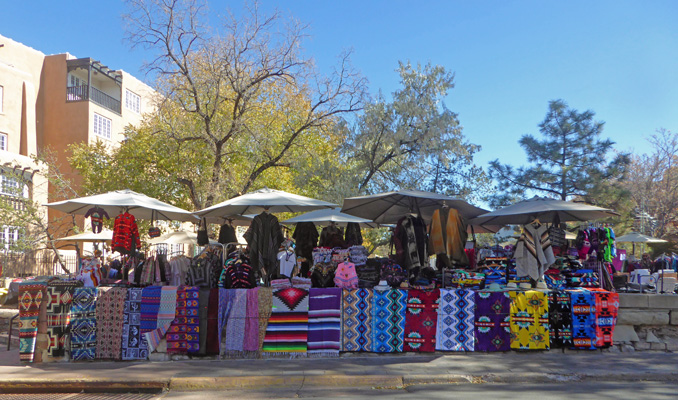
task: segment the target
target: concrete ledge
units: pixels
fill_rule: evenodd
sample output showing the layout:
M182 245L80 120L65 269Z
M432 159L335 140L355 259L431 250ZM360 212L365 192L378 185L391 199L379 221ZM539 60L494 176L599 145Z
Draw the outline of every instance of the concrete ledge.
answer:
M639 342L640 340L633 326L629 325L621 325L617 324L615 328L613 335L613 340L614 344L619 343L629 344L633 342Z
M12 317L15 315L19 314L19 310L17 309L0 309L0 318L7 319L8 319ZM18 321L14 323L18 323Z
M410 376L404 376L402 379L404 385L433 384L457 384L472 383L476 382L477 378L472 376L462 375L412 375Z
M674 310L670 312L670 325L678 325L678 310Z
M238 389L249 389L265 387L301 387L304 380L304 375L291 375L289 376L282 375L278 376L243 376L221 377L180 377L172 378L169 383L169 389L179 391L192 391L215 390Z
M390 387L398 387L403 386L403 377L398 375L332 375L308 375L304 377L303 386L306 387L312 386L317 387L379 387L383 388Z
M650 295L648 299L649 301L649 309L678 309L678 296L676 295L664 294L666 295Z
M619 308L649 308L649 299L650 295L645 294L623 293L619 293Z
M21 393L25 394L36 393L72 393L87 392L94 393L113 392L118 393L134 391L135 392L158 393L166 389L169 384L168 380L125 381L120 381L96 379L67 380L61 379L55 380L49 379L31 379L25 380L0 381L0 394Z
M622 325L668 325L670 320L669 314L669 310L659 310L637 309L625 309L620 311L618 315L617 324Z

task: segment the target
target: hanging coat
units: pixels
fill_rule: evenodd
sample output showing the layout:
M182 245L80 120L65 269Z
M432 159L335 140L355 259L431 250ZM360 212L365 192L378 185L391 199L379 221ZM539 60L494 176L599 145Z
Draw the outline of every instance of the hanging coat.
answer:
M517 276L529 276L533 279L537 280L541 278L545 270L551 265L555 263L555 259L552 248L546 224L533 223L524 226L523 232L516 246L515 255Z
M269 278L275 273L278 267L277 253L280 246L284 239L283 233L277 218L273 215L264 211L262 214L258 215L253 219L249 228L244 235L244 237L248 244L251 264L254 270L265 275Z
M441 258L445 267L452 267L451 262L462 265L469 265L469 260L464 249L466 244L467 236L467 224L464 218L460 215L456 209L443 208L438 210L434 211L430 227L429 244L429 251L431 255L436 254Z

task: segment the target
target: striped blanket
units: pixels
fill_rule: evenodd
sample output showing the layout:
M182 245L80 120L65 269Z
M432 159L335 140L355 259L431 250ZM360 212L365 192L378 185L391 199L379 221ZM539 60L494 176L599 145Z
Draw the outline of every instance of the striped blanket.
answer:
M272 306L272 312L268 322L262 350L264 353L275 354L298 354L307 352L309 296L308 290L297 288L286 288L273 291Z
M338 356L341 345L341 312L342 290L339 288L312 288L309 292L308 342L308 353L313 356Z
M35 349L38 326L38 318L41 305L45 300L46 291L47 285L44 283L40 283L32 281L24 281L19 286L19 331L20 345L19 349L20 355L20 360L24 362L33 362L35 357Z

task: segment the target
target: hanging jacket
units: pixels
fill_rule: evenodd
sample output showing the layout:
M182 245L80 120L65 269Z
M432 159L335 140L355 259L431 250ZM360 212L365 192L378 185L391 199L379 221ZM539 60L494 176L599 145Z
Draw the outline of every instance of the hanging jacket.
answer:
M276 271L278 267L277 253L280 246L284 239L283 233L277 218L273 215L264 211L253 219L249 228L244 235L249 247L249 254L252 268L258 273L264 274L270 278Z
M362 245L363 239L361 232L360 225L357 223L348 223L346 227L345 234L345 241L347 246Z
M518 276L528 276L536 280L540 279L543 275L545 270L551 265L555 263L555 259L548 234L547 228L545 224L532 223L524 226L523 232L516 246L515 256L516 262L516 271Z
M457 264L468 266L469 260L464 250L467 238L467 224L464 218L460 215L456 209L444 208L434 211L430 227L429 244L429 254L446 255L442 259L445 267L451 267L451 260Z
M134 254L141 245L138 228L133 215L127 212L117 216L115 219L112 242L111 246L113 251L116 251L122 254Z
M319 234L313 222L301 222L296 225L295 230L292 237L295 241L296 249L296 254L301 257L303 257L312 262L313 256L313 249L317 246Z

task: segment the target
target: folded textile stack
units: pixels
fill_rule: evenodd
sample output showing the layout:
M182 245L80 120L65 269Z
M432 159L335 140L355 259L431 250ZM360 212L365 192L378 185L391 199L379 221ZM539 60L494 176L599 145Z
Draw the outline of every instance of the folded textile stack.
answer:
M564 271L563 275L564 274L567 280L568 287L573 287L592 288L600 286L599 281L599 277L597 273L590 269L579 269L581 270L568 271Z
M353 246L348 249L350 261L357 266L365 265L368 257L368 253L365 247L361 245L357 246Z
M289 279L283 278L281 279L276 279L271 281L271 287L275 289L281 289L288 288L292 287L292 286Z
M315 247L312 252L313 256L313 261L314 265L320 263L327 263L331 262L332 258L332 249L324 247Z
M291 278L291 283L292 287L303 289L310 289L312 285L312 282L310 278L296 277Z

